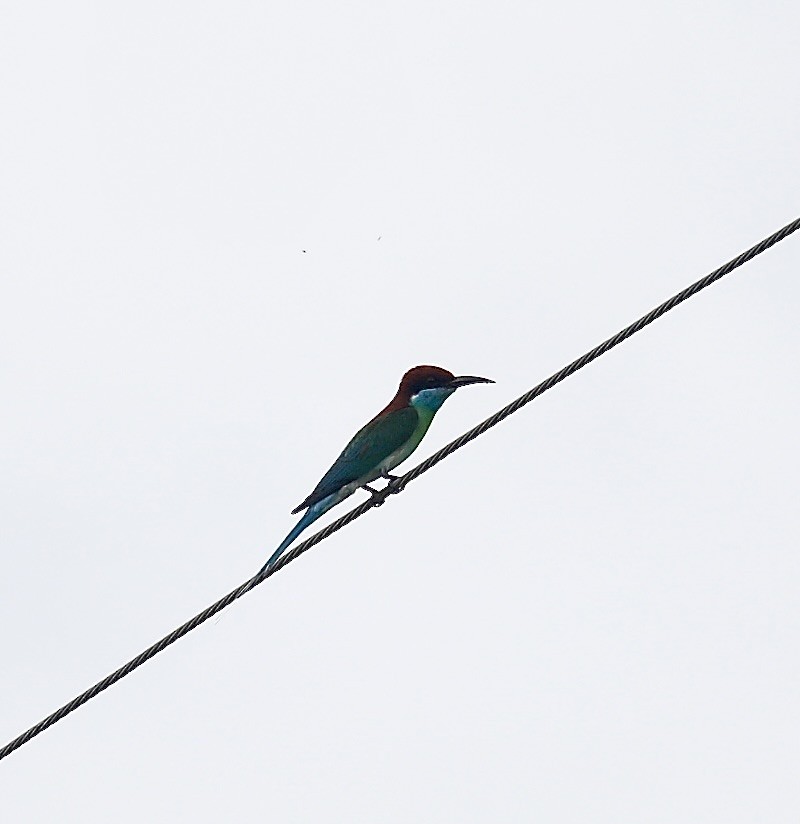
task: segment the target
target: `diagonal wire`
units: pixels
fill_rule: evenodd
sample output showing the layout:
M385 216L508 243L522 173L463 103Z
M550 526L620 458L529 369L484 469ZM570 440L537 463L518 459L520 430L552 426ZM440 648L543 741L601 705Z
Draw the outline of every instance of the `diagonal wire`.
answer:
M170 645L215 615L312 547L376 506L380 506L389 495L401 492L405 486L454 452L508 417L536 398L633 335L675 307L782 240L800 228L800 217L738 256L681 291L636 321L557 372L478 425L444 447L402 476L391 482L372 497L292 549L278 560L274 565L241 585L145 650L118 669L14 739L0 749L0 760L5 757L127 675Z

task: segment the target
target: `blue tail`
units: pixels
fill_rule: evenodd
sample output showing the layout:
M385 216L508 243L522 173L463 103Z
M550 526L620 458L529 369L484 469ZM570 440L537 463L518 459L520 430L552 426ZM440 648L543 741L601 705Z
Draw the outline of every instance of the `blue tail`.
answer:
M299 521L282 542L259 572L260 574L272 566L280 557L283 553L306 528L347 495L341 495L341 491L337 491L309 507Z

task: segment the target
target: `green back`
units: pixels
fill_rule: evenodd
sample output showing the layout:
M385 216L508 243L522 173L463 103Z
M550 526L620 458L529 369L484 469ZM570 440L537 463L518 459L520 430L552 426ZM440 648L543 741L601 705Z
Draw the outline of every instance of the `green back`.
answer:
M417 427L419 420L417 410L412 407L404 407L372 420L356 434L305 501L293 511L297 512L316 503L346 485L363 477L408 441Z

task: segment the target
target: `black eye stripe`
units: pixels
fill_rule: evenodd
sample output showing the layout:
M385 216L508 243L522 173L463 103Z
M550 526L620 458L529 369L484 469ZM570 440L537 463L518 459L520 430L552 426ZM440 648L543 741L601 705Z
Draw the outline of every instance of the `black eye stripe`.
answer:
M439 388L443 386L445 382L436 376L428 376L420 381L415 388L415 391L422 391L422 390Z

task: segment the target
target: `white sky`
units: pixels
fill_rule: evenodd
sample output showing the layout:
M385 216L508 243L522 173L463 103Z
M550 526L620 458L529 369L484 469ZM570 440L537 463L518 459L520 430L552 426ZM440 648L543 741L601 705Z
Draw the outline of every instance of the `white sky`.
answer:
M0 330L1 746L255 572L294 523L290 510L307 494L353 432L387 402L406 368L425 362L498 381L461 391L447 404L409 467L628 322L800 214L799 4L771 2L643 3L38 3L9 1L0 26ZM10 822L614 822L797 822L800 808L800 517L797 506L800 237L791 237L444 462L398 497L330 539L208 624L0 763L1 819Z

